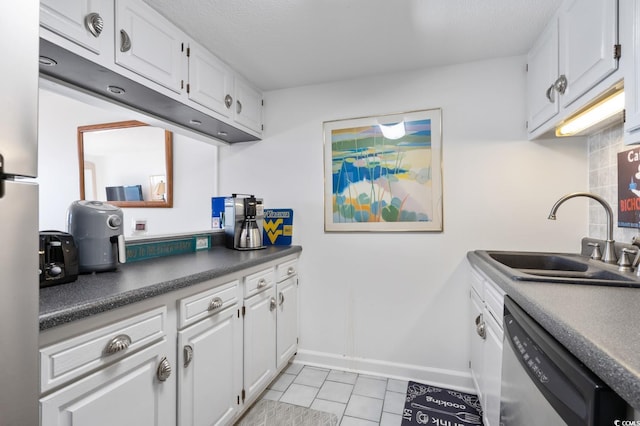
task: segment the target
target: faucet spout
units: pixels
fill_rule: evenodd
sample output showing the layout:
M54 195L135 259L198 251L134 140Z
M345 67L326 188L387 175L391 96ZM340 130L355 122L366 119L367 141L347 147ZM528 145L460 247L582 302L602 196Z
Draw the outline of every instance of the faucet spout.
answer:
M595 194L584 192L575 192L563 196L553 205L549 214L548 219L552 220L556 220L556 214L558 209L563 203L569 199L577 197L585 197L590 198L600 203L606 212L607 220L606 243L602 261L608 263L616 263L617 259L615 252L613 236L613 212L611 207L605 199Z

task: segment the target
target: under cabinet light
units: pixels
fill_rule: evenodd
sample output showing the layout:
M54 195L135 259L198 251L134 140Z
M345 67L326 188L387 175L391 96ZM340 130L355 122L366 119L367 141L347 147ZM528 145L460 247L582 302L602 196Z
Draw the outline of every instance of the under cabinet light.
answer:
M585 110L568 119L556 128L556 136L574 136L582 131L616 115L624 110L625 100L623 89L617 89L616 91L600 100Z

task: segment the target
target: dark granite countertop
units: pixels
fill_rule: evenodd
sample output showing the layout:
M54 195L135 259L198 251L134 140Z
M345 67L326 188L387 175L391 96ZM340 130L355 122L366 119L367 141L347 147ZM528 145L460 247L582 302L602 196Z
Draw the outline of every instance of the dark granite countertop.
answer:
M301 246L271 246L263 250L240 251L228 249L224 247L214 247L206 251L157 258L119 265L118 271L80 275L75 282L40 288L40 307L39 322L41 331L60 325L176 290L281 258L293 254L301 252Z
M640 289L620 287L517 281L513 280L481 257L483 251L468 252L467 257L471 264L483 272L500 287L521 307L583 363L637 410L640 410Z

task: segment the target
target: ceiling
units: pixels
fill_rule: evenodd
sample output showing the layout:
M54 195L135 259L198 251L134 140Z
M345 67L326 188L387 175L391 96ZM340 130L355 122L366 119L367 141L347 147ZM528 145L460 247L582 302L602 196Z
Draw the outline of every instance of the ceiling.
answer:
M205 0L144 0L262 90L270 90L350 79L377 74L406 71L493 58L525 54L562 0Z

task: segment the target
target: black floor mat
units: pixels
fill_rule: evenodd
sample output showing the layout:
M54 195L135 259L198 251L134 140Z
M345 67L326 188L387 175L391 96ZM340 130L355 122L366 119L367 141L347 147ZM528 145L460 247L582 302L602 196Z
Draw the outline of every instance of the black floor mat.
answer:
M405 404L402 417L402 426L428 425L451 426L473 426L482 425L482 410L477 396L456 391L409 381Z

